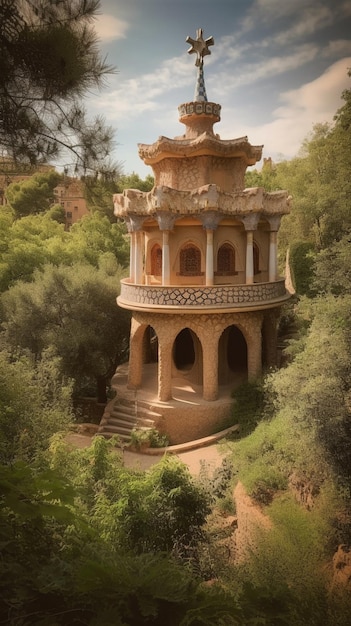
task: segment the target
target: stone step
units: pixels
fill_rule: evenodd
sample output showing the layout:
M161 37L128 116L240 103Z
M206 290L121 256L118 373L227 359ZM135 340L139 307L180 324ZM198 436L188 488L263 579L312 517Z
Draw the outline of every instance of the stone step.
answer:
M116 415L110 416L105 422L114 425L123 425L130 428L143 427L147 427L152 428L154 425L154 420L149 419L145 418L136 420L137 419L131 420L122 415Z
M117 426L109 424L105 424L103 432L107 432L124 435L126 435L130 436L131 430L122 426Z
M109 420L116 419L122 419L125 421L132 423L136 423L137 419L134 413L133 415L124 412L117 407L115 407L110 413L108 417Z
M157 412L150 410L146 403L138 402L125 398L117 398L110 403L111 409L107 411L100 424L98 434L109 438L116 434L124 441L130 441L132 430L136 428L139 430L149 430L154 427L155 420L161 417Z

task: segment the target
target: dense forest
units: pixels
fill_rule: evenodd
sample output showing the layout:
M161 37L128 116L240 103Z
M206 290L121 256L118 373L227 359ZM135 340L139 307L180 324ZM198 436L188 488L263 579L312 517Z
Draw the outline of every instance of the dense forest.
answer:
M347 626L350 622L351 603L347 577L341 578L351 546L351 210L351 89L342 94L344 103L332 123L315 126L295 159L276 163L266 160L262 169L247 172L246 187L263 186L266 190L287 189L293 197L293 211L283 219L279 244L281 272L284 268L287 250L296 294L282 311L280 322L281 367L235 390L231 423L240 423L240 433L220 443L226 453L222 467L212 475L205 468L195 480L179 460L166 456L146 472L126 469L118 442L96 437L87 449L71 449L65 435L80 420L76 399L91 394L104 401L116 366L128 357L129 316L115 305L120 279L128 272L129 252L124 226L113 221L111 193L133 185L148 190L153 180L140 181L136 175L124 176L114 168L99 179L93 173L111 136L99 120L87 126L79 101L82 91L111 70L98 60L89 27L82 43L80 23L94 15L98 2L50 3L43 29L18 30L18 46L13 46L13 29L0 41L9 62L2 67L2 110L0 140L14 159L25 158L33 163L57 156L65 128L55 108L56 103L71 131L77 133L80 144L74 163L84 170L90 214L65 231L61 207L55 204L54 189L61 176L55 172L38 173L29 180L7 186L6 205L0 207L0 575L0 623L15 626L43 625L136 626L142 624L180 626L281 625L304 626ZM235 514L234 496L240 486L268 523L257 530L243 560L228 552L219 521ZM66 15L56 35L58 59L64 41L68 42L65 70L46 66L43 53L58 13ZM48 130L47 110L49 102L56 126ZM33 84L33 100L26 102L26 85ZM19 97L6 101L8 86ZM34 53L23 58L23 44ZM98 154L90 137L98 138ZM78 53L82 57L80 65L73 62ZM71 109L61 109L68 99Z

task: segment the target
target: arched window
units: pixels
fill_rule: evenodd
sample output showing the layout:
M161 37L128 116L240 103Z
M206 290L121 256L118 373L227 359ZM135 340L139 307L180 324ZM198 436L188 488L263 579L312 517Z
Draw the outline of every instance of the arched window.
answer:
M162 250L159 244L154 244L151 251L151 274L155 276L159 276L162 275Z
M256 243L254 241L253 243L253 261L254 271L254 275L258 274L260 272L259 267L259 249Z
M187 276L197 276L201 275L201 252L194 244L188 244L182 248L180 252L180 275Z
M224 243L219 249L217 255L217 275L233 275L235 272L235 251L232 245L228 243Z

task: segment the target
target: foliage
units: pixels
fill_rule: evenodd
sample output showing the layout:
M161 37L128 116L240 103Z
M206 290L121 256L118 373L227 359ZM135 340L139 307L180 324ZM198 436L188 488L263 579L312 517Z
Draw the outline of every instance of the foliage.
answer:
M161 435L156 428L136 428L131 431L131 445L137 449L141 449L145 444L147 447L158 448L166 447L169 443L167 438L165 435Z
M64 0L57 2L42 0L32 7L28 2L24 8L20 0L15 0L10 7L8 1L1 4L2 35L0 45L1 70L0 97L1 104L0 145L12 159L33 164L60 157L73 159L73 166L88 169L98 169L105 160L111 148L112 131L104 126L102 119L98 117L90 123L86 118L83 103L84 98L92 89L101 87L105 76L113 71L99 55L96 34L91 24L99 9L99 2L95 0Z
M6 200L14 212L15 217L18 218L31 214L35 214L45 212L55 202L54 189L58 184L62 176L53 169L46 173L38 173L27 179L18 182L14 182L9 185L6 190Z
M349 401L351 386L350 335L351 326L350 313L350 296L335 298L330 296L315 300L312 309L313 317L305 340L304 349L297 354L294 360L286 369L279 372L272 379L272 384L279 410L290 414L297 424L308 429L324 449L324 463L328 461L340 477L349 479L351 468L350 410Z
M79 513L79 508L73 505L80 495L70 482L60 477L56 469L36 470L22 462L8 467L0 466L1 503L0 510L0 537L2 545L0 610L6 624L75 624L124 624L134 626L144 622L160 626L164 624L236 624L240 610L233 596L218 588L206 589L192 573L163 554L131 554L102 539ZM101 464L101 449L97 455Z
M154 180L151 175L147 175L145 179L141 179L139 175L134 172L129 175L122 175L118 180L117 187L118 187L117 191L122 192L126 189L138 189L145 192L149 191L153 188L154 184Z
M232 415L231 420L233 424L240 424L240 435L245 436L252 431L263 416L263 412L265 404L265 398L264 389L260 381L256 381L252 382L246 382L237 387L232 393L234 400L232 408Z
M54 206L44 214L30 215L18 220L12 220L6 209L0 209L0 223L4 228L0 233L0 248L1 252L0 269L0 291L4 291L14 284L17 280L31 281L36 269L41 269L46 264L51 264L56 266L88 263L95 267L109 267L107 273L115 273L118 280L119 271L118 266L126 267L129 262L129 251L128 242L125 236L125 227L120 224L110 224L108 218L97 214L87 216L72 226L70 231L66 232L63 225L60 221L60 214Z
M72 382L61 376L59 360L53 356L50 350L43 351L41 360L36 363L28 355L19 353L12 356L4 350L0 352L0 462L10 462L15 458L32 459L41 451L46 449L52 435L61 430L66 430L72 418L71 398Z
M113 194L118 192L118 174L115 179L95 178L91 178L85 177L85 197L87 205L91 212L96 212L107 217L111 223L115 222L113 202Z
M270 597L289 589L287 599L289 610L289 624L294 625L327 623L334 624L328 617L329 608L326 590L328 582L327 572L322 565L326 557L325 549L330 531L329 514L327 509L308 511L297 504L292 495L285 494L274 500L265 511L273 521L273 530L257 529L256 548L246 563L235 574L256 587L266 580L267 590Z
M115 223L111 225L108 218L98 213L94 213L93 215L84 217L76 223L72 225L68 242L67 251L74 262L86 262L98 268L101 254L112 253L121 267L126 268L129 263L129 246L126 236L126 230L124 225Z
M314 245L308 242L296 242L290 246L290 267L292 274L294 286L298 295L304 295L311 296L315 293L313 290L313 271L315 251Z
M330 293L336 296L348 294L351 294L351 244L350 246L351 237L350 233L346 233L340 240L334 242L328 247L320 251L315 258L314 267L314 277L313 286L316 291L320 293Z
M46 348L53 347L55 353L59 356L63 373L75 380L77 391L86 377L96 380L98 397L100 402L106 401L106 387L118 364L125 359L128 346L129 316L125 311L116 306L116 296L118 292L118 276L107 276L103 272L86 265L77 265L73 267L59 267L45 266L42 272L35 271L33 283L18 283L6 292L2 298L4 326L7 341L15 348L19 346L29 349L38 359Z

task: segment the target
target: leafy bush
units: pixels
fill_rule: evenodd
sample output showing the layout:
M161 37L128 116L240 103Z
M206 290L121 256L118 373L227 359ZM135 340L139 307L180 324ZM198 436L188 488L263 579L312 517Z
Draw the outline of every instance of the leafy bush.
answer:
M144 447L158 448L167 447L169 443L167 436L162 434L155 428L134 428L131 432L131 446L135 447L138 451Z
M290 263L294 284L296 291L299 295L306 295L310 297L316 294L315 293L312 288L313 280L313 272L315 253L315 247L312 243L306 242L297 242L290 247Z
M253 382L246 382L242 384L232 392L232 396L234 399L232 410L232 423L240 425L240 434L242 437L249 434L263 418L265 406L265 395L264 388L261 381L255 381Z

